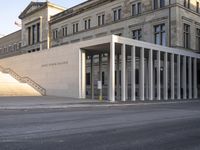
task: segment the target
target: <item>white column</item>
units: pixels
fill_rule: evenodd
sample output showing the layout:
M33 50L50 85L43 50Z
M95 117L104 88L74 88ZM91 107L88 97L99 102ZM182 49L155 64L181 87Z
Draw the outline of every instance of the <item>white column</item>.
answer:
M174 76L174 63L175 65L174 59L174 55L172 52L171 57L171 90L170 88L171 98L173 101L175 92L173 91L175 91L174 82L175 81Z
M135 46L132 46L131 49L131 56L132 54L131 61L131 100L134 101L136 100L135 93L135 70L136 66L135 57Z
M128 99L128 56L126 54L126 77L125 75L126 81L126 87L125 85L126 89L125 87L126 94L125 92L126 98L127 101Z
M94 66L93 59L93 55L91 55L91 74L90 78L91 82L91 99L94 99Z
M86 97L86 52L83 50L81 50L81 98L85 99Z
M123 44L122 47L121 51L122 57L121 73L121 99L122 101L126 101L126 51L125 44Z
M101 81L102 87L99 91L99 100L102 100L103 92L102 94L103 90L102 77L102 54L99 54L99 81Z
M43 19L41 15L40 17L40 50L42 50L43 34ZM48 34L47 43L47 49L49 49L51 44L50 41L50 33L46 33Z
M150 49L149 54L149 65L148 63L149 67L149 100L153 100L153 96L154 98L153 93L153 51L154 50Z
M181 82L180 81L181 77L180 73L181 67L180 65L181 61L181 56L179 55L177 55L177 99L180 99L181 97Z
M167 100L168 100L168 54L169 53L165 52L164 57L164 99Z
M185 84L187 84L186 80L187 82L186 73L186 56L183 56L183 76L182 80L183 86L183 99L187 99L187 85Z
M195 57L193 60L193 89L194 93L193 96L196 100L198 97L197 84L197 60Z
M157 100L160 100L161 99L161 95L159 94L161 94L160 85L160 51L157 51Z
M108 53L107 60L107 92L108 94L107 95L109 101L110 99L110 53Z
M117 97L119 101L120 97L120 54L117 54L117 62L116 73L116 77L117 79L116 78L117 82Z
M140 51L140 78L139 76L140 82L140 90L139 88L140 94L140 100L144 101L144 48L141 48Z
M112 41L110 44L110 79L109 77L110 81L110 85L109 90L110 88L110 95L109 93L110 98L108 99L112 102L115 102L115 43Z
M192 59L193 58L189 57L188 68L188 78L189 82L188 80L189 88L189 99L192 99Z

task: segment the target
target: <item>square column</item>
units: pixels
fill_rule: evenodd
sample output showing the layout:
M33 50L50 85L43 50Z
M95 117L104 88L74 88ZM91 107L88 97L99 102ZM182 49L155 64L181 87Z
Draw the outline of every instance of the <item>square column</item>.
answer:
M83 99L87 98L86 97L86 52L83 50L81 50L81 96L79 96Z
M99 54L99 81L101 81L102 88L99 90L99 100L102 100L103 92L102 93L103 88L102 79L102 54Z
M140 88L139 90L140 92L140 100L144 101L144 48L141 48L140 51L140 78L139 76L140 80L139 84L140 83L139 89Z
M165 52L164 57L164 99L167 100L168 100L168 54L169 53Z
M108 53L107 60L107 98L109 101L110 97L110 53Z
M186 62L187 60L186 56L183 56L183 72L182 77L183 75L182 79L183 87L183 99L187 99L187 84L186 71Z
M115 102L115 43L112 41L110 44L110 72L109 77L110 75L109 80L110 80L109 83L109 99L111 102Z
M192 59L193 58L189 57L188 68L188 80L189 84L188 82L189 86L189 99L192 99Z
M197 60L195 57L193 60L193 96L196 100L198 97L197 84Z
M91 99L94 99L94 66L93 59L93 55L91 55L91 61L90 59L91 63L91 74L90 78L91 82Z
M160 100L161 99L161 95L160 84L160 65L161 67L160 60L160 51L157 51L157 100Z
M149 61L148 66L149 70L148 68L149 72L149 77L148 75L149 79L148 77L149 81L149 100L153 100L153 96L154 98L153 93L153 51L151 48L149 51Z
M170 88L171 94L171 99L174 100L174 93L175 95L174 90L175 92L174 82L175 78L174 80L174 63L175 65L174 58L174 54L171 54L171 90Z
M135 57L135 46L132 46L131 49L131 56L132 54L131 59L131 100L134 101L136 100L135 93L135 70L136 66Z
M126 48L124 43L122 46L121 52L122 56L121 74L121 99L122 101L126 101Z
M180 99L181 97L181 81L180 83L181 77L180 73L181 67L180 65L181 61L181 56L179 55L177 55L177 99Z

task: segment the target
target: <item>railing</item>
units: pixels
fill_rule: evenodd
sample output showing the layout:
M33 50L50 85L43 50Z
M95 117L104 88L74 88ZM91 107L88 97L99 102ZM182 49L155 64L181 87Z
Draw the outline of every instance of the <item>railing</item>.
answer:
M41 95L45 96L46 94L46 90L37 83L28 77L22 77L16 73L16 72L9 68L3 68L1 65L0 67L0 71L2 71L4 73L10 74L11 76L20 82L29 84L30 86L34 88L34 89L40 93L41 93Z

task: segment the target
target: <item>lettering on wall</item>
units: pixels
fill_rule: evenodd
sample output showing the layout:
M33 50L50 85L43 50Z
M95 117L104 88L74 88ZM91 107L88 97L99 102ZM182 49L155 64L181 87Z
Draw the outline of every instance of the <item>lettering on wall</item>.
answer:
M68 61L63 61L61 62L57 62L46 64L41 65L41 67L54 67L62 65L67 65L68 63Z

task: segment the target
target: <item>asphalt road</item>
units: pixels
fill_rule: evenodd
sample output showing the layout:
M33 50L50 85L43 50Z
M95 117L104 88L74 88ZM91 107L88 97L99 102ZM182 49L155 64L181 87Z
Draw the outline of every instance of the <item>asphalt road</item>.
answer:
M14 110L0 111L0 150L200 150L200 103L196 102L195 103L177 104L153 105L130 106L97 108L82 108L59 110L48 110Z

